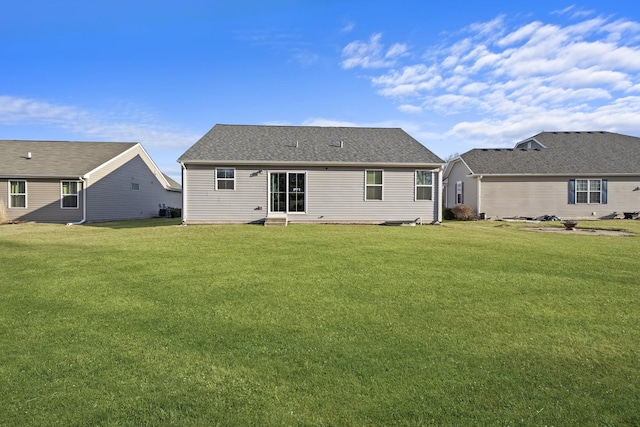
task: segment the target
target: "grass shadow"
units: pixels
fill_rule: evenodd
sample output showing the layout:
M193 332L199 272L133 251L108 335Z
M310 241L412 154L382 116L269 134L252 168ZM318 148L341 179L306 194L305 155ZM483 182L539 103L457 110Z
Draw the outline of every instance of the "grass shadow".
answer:
M128 229L151 228L173 226L181 225L181 218L150 218L152 219L130 220L116 221L108 222L90 223L82 225L85 227L107 228L114 229Z

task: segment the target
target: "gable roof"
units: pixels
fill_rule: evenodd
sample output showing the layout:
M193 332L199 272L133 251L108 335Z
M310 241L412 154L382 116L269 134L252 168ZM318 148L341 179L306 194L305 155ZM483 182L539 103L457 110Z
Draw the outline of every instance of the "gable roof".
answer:
M295 126L225 125L217 124L178 159L181 163L210 163L214 162L230 164L280 164L285 163L308 164L393 164L412 165L420 164L437 165L445 162L401 129L397 128L372 128Z
M138 143L86 142L34 141L0 140L0 175L15 177L80 177L97 168L133 147ZM30 152L32 158L27 158Z
M76 178L84 176L138 145L150 162L164 180L166 189L181 191L181 185L160 171L141 145L133 142L80 142L58 141L10 140L0 140L0 177L21 178ZM31 152L31 158L27 157Z
M625 174L640 175L640 138L609 132L542 132L517 144L514 149L473 149L459 156L475 174L494 175L521 175L525 174L536 175L576 175L581 174L606 175ZM533 148L517 148L519 147L535 147Z

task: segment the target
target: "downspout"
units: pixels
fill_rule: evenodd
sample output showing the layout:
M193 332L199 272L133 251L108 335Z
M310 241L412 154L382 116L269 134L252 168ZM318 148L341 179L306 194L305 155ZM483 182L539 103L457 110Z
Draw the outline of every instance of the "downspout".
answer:
M181 167L182 189L182 196L181 223L186 226L187 214L187 197L186 168L184 163L180 162Z
M82 224L86 222L87 215L86 190L86 181L81 177L77 178L82 182L82 186L83 208L83 216L81 220L77 222L72 222L65 224L68 226L74 225L78 225Z
M438 223L442 223L443 217L443 206L444 206L442 198L443 190L442 180L443 170L444 169L440 168L438 170L438 184L437 188L438 194L438 216L437 221Z
M481 181L483 177L482 175L478 175L477 177L476 175L477 181L477 213L479 216L482 211L481 202Z

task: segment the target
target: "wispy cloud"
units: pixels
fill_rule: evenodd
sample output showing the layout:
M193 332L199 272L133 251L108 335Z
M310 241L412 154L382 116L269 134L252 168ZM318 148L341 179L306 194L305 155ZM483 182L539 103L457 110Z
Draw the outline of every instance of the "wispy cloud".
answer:
M408 62L411 57L405 55L406 45L397 48L399 54L388 59L387 53L394 51L396 45L385 46L377 32L368 41L353 41L343 48L342 68L360 68L368 70L371 84L379 94L394 101L399 111L412 115L429 112L456 119L445 133L449 137L494 144L510 143L542 130L564 129L579 130L590 129L636 132L640 109L640 23L628 20L594 17L593 13L570 7L553 14L564 19L565 23L536 21L513 23L502 15L490 21L469 25L445 45L423 47L425 54L421 61Z
M354 41L345 46L342 54L343 56L342 67L348 69L357 67L366 68L382 68L394 66L398 58L404 55L407 51L407 45L400 43L396 43L388 48L384 47L381 42L382 34L378 33L372 35L368 41Z
M198 139L197 135L172 128L157 121L148 113L131 106L123 107L120 113L114 112L87 111L75 106L57 104L39 100L0 95L0 125L11 126L29 125L35 127L39 126L60 128L78 135L86 139L112 141L124 141L141 142L145 147L160 149L186 148Z

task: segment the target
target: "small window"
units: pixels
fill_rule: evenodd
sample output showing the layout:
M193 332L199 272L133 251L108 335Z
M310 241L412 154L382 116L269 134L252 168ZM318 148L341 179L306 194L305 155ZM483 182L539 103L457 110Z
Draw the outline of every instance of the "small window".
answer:
M456 181L456 204L464 204L463 183L462 181L458 181L457 183Z
M383 200L383 170L365 170L366 179L365 200Z
M26 181L9 181L9 208L27 208L27 196Z
M139 188L139 183L131 183L131 190L134 191L139 191L140 187Z
M417 170L415 176L415 200L433 200L433 174L431 171L423 170Z
M217 168L216 171L216 190L235 190L235 169L229 168Z
M77 209L79 206L79 199L80 183L76 181L62 181L61 184L61 207L64 209Z

